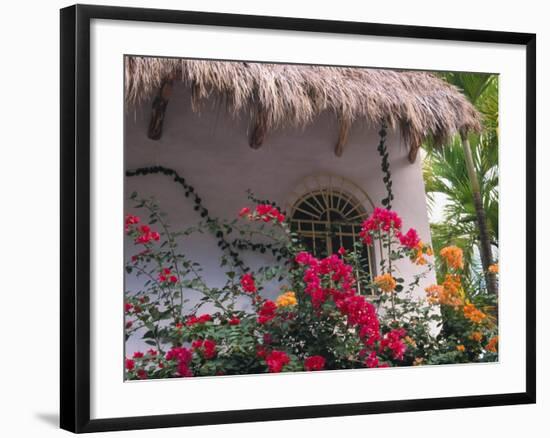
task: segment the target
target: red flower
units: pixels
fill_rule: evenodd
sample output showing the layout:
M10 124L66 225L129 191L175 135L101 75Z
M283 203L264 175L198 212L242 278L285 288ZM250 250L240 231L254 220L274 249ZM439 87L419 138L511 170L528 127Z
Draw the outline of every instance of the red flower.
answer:
M359 235L363 240L366 245L372 244L372 233L379 231L388 232L391 230L398 231L401 229L402 224L402 220L394 211L376 207L369 218L363 222L361 231Z
M280 223L284 222L285 216L275 207L269 204L260 204L256 206L254 213L251 212L250 208L246 207L242 208L238 215L241 217L247 216L250 220L262 221L267 223L272 221Z
M169 279L171 283L177 283L178 279L177 276L172 275Z
M318 371L323 369L325 365L325 358L321 356L317 355L318 356L311 356L305 359L304 366L304 368L308 371Z
M200 339L193 341L192 346L193 349L199 352L203 355L205 359L213 359L216 355L216 343L211 340L205 340Z
M177 373L182 377L192 377L193 375L190 369L189 368L188 363L183 362L179 362L177 366Z
M143 234L148 233L151 231L150 227L147 225L142 225L140 228L140 230Z
M401 244L406 247L410 249L414 249L418 244L420 241L420 239L416 230L412 228L410 228L405 235L399 232L398 231L397 236Z
M392 352L393 358L397 360L402 360L407 348L406 344L402 340L403 337L406 336L406 331L402 328L398 329L393 329L389 332L385 334L383 338L380 342L379 350L382 351L386 348L390 349Z
M143 358L144 356L145 355L141 352L140 351L136 351L135 353L134 351L133 357L134 359L139 358Z
M157 232L151 232L150 235L151 239L156 240L154 241L159 241L160 239L160 234Z
M267 355L267 351L264 345L258 345L256 348L256 356L259 358L265 358Z
M258 318L257 320L259 324L264 324L272 320L276 315L277 305L272 301L266 300L261 307L258 312Z
M137 216L133 216L135 215L127 214L125 220L125 224L128 225L136 224L140 222L140 218Z
M239 325L240 323L240 319L236 317L231 317L233 318L229 319L228 324L233 326L234 325Z
M133 308L133 305L130 303L125 303L124 308L125 306L125 311L127 312L131 312Z
M126 322L126 326L125 324L126 329L130 329L132 327L133 323L134 322L130 320Z
M242 217L249 214L251 210L247 207L243 207L240 211L239 213L239 217Z
M253 293L257 292L257 290L253 276L250 274L246 274L241 277L241 278L240 282L242 287L245 292L249 293Z
M188 326L192 326L196 324L199 324L208 322L212 320L212 318L210 314L204 314L198 317L194 316L191 316L187 319L186 324Z
M277 373L281 372L284 366L290 363L290 359L288 355L283 351L273 350L266 358L266 363L269 369L269 372L273 373Z
M346 249L344 247L340 247L338 251L338 254L342 255L340 256L345 256L347 253Z
M148 375L146 371L142 369L139 369L137 372L137 374L138 378L143 380L148 378Z
M147 354L151 355L152 356L157 356L158 352L154 349L149 349L148 351L147 349Z
M125 362L125 366L127 370L132 371L134 369L135 365L135 364L134 360L130 359L126 359Z
M379 363L379 360L376 354L376 352L372 351L374 352L371 352L365 361L365 363L366 367L370 368L374 368L378 367Z
M169 268L164 268L160 271L165 275L170 275L171 271Z
M191 351L186 348L182 347L174 347L167 352L165 356L166 360L176 360L179 362L183 362L187 364L191 361L192 357Z

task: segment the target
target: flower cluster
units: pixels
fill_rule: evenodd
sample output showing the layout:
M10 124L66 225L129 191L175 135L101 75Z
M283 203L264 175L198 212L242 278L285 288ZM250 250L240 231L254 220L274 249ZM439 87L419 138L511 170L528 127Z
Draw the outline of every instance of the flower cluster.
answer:
M288 307L295 306L297 303L296 294L292 291L288 291L277 297L276 302L276 306L279 307Z
M363 222L361 231L359 235L363 240L366 245L371 245L373 242L373 234L380 231L387 233L391 231L397 232L401 229L402 221L395 211L376 207L370 217Z
M429 303L451 306L457 308L464 304L460 293L462 288L460 276L453 274L446 274L445 279L441 285L432 285L426 288L425 289Z
M464 317L477 324L478 324L484 321L486 317L485 313L484 313L478 309L477 309L475 305L471 303L464 305L463 309Z
M455 246L448 246L441 249L440 255L443 259L449 268L457 270L464 268L463 257L463 251L459 247Z
M213 359L216 355L216 344L214 341L207 339L205 340L199 339L192 342L192 349L196 351L200 352L205 359Z
M405 247L409 249L413 249L417 248L418 244L420 243L420 239L416 230L411 228L404 234L397 232L397 236L401 244Z
M179 376L184 377L192 377L193 375L189 367L190 363L192 359L192 353L189 349L182 347L174 347L166 353L165 358L168 361L175 361L177 365L177 372Z
M187 318L186 324L188 326L192 326L197 324L201 324L212 321L212 318L210 314L203 314L199 316L198 317L194 315L193 315Z
M414 263L420 266L427 265L428 261L425 256L433 257L433 251L430 246L425 244L421 241L419 241L415 248L415 252L412 257Z
M407 349L407 346L403 340L406 335L406 331L402 328L398 329L393 329L384 335L380 342L380 348L381 353L386 348L390 350L394 359L398 360L402 360L405 353Z
M160 235L159 233L155 231L151 231L151 228L147 225L142 225L139 229L139 234L136 239L135 242L141 244L146 244L152 241L159 241L160 239Z
M355 279L353 275L353 267L347 264L339 256L334 254L323 259L319 260L307 252L301 252L296 256L295 261L299 264L307 267L304 273L303 279L306 284L305 293L310 296L313 306L317 308L326 301L329 296L333 296L334 302L356 294L354 289ZM329 284L323 285L323 280Z
M375 277L374 281L377 286L383 291L386 292L390 292L394 291L397 285L396 281L390 273L386 273Z
M245 292L250 293L256 293L257 289L254 278L252 275L247 273L242 276L240 281L241 285L241 286Z
M135 225L139 223L140 222L140 218L139 217L134 215L128 214L125 219L125 231L128 232L129 232L131 225Z
M486 350L490 352L495 353L498 351L498 343L499 339L498 336L495 336L490 339L488 343L485 347Z
M284 366L290 363L290 357L283 351L273 350L265 357L265 361L268 367L270 373L277 373L281 372Z
M168 268L163 268L160 273L159 276L159 281L162 283L177 283L178 280L177 276L173 275L172 274L170 269Z
M304 364L304 369L307 371L319 371L323 369L324 369L326 361L325 358L319 355L315 355L317 356L310 356L305 359Z
M283 223L286 217L279 210L279 209L269 204L258 204L253 211L249 207L245 207L240 210L239 215L241 217L246 217L250 220L268 222Z
M264 324L274 319L276 315L277 305L273 301L269 300L265 300L262 305L258 311L258 316L257 320L259 324Z
M357 294L354 286L355 282L352 266L347 264L342 259L335 255L319 260L310 254L303 252L297 255L295 260L298 264L306 267L303 278L306 284L305 293L309 295L313 306L317 308L329 298L331 298L342 315L346 317L348 324L357 328L360 337L367 346L373 346L380 338L380 326L375 307L363 296Z

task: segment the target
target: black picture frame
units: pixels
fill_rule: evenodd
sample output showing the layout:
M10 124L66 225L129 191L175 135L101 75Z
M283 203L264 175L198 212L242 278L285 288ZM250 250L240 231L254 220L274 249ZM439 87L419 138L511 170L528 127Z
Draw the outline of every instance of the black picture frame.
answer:
M536 326L535 303L536 237L535 233L536 191L536 34L352 22L167 10L81 5L74 5L61 10L60 30L61 148L61 274L60 308L61 316L60 427L76 433L261 421L447 409L536 403ZM90 166L90 22L94 19L121 20L299 31L414 38L450 41L500 43L526 46L526 129L527 160L526 294L526 391L515 393L327 405L161 415L121 418L90 419Z

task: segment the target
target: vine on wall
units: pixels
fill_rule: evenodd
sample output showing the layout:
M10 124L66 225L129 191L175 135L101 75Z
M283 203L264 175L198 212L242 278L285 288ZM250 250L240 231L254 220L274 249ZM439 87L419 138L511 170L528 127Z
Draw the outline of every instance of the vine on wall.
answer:
M383 180L386 190L387 196L381 200L383 206L390 210L392 209L392 202L394 198L392 187L391 170L390 172L389 156L386 145L387 128L384 123L379 131L380 141L377 149L382 160L381 163L381 168L383 175Z
M227 252L236 267L240 269L244 272L248 272L250 269L242 260L239 256L238 251L248 250L258 252L262 254L270 253L279 261L286 256L286 248L269 243L258 243L242 238L230 239L229 236L233 231L231 227L226 225L222 227L217 219L211 216L208 209L204 205L203 201L193 186L191 185L173 169L162 166L150 166L126 171L126 177L143 176L155 174L160 174L172 177L173 181L177 183L183 187L185 197L193 199L194 205L194 209L206 223L216 238L218 247L223 251ZM250 190L247 195L249 200L256 204L264 204L269 203L275 207L279 207L274 202L261 200L255 197Z

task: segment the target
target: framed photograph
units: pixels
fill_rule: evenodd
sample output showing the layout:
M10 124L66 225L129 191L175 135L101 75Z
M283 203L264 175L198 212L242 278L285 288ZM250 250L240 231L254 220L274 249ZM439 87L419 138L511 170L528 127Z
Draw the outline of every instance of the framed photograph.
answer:
M78 5L61 9L61 428L75 433L535 403L535 34L163 10Z

